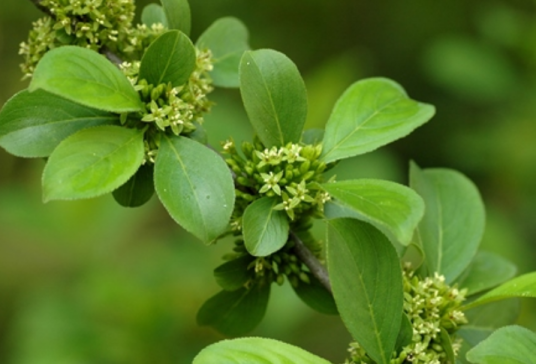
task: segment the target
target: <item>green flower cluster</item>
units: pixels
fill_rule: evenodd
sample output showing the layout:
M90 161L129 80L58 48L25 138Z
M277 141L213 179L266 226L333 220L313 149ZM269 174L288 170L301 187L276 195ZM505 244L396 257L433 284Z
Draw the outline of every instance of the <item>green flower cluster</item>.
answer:
M433 277L427 277L422 279L415 275L410 265L406 264L403 271L404 293L404 312L410 320L413 330L412 342L403 348L400 353L394 353L390 364L404 364L408 363L419 364L443 364L448 362L441 333L442 330L450 336L455 333L460 326L467 323L464 313L460 309L462 303L465 299L466 290L460 290L455 286L451 287L445 283L445 277L436 273ZM357 342L353 342L349 349L351 357L347 364L375 363ZM460 340L454 340L451 346L455 354L459 351L461 344Z
M330 199L329 195L320 189L319 184L322 180L322 175L327 167L325 163L318 160L322 150L321 144L315 145L306 145L289 143L281 147L266 148L257 138L253 143L244 142L241 147L242 155L238 153L234 143L231 139L223 143L223 153L228 155L226 162L235 174L236 196L236 205L232 220L232 225L235 230L239 230L241 225L241 218L246 207L253 201L264 196L271 197L279 197L280 203L274 207L278 210L284 210L292 221L296 221L303 217L316 215L320 216L323 210L324 203Z
M25 58L21 66L24 77L31 77L37 64L47 51L65 45L76 45L98 51L104 48L125 59L133 59L141 57L141 52L157 36L165 30L162 25L155 25L150 28L143 25L134 27L132 23L135 13L134 0L41 0L40 6L47 9L50 15L42 18L33 23L33 28L30 32L27 42L21 43L19 53Z

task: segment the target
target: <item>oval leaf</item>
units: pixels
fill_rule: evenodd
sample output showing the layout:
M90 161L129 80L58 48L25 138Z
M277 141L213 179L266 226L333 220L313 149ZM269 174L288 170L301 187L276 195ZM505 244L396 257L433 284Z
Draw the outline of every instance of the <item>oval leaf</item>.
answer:
M154 167L152 164L146 164L141 166L135 174L124 184L112 193L115 200L121 205L125 207L137 207L141 206L150 200L154 193L153 173Z
M143 130L128 129L117 126L100 126L79 131L61 142L51 155L45 167L43 174L43 191L44 201L64 199L78 199L95 197L112 191L125 183L137 170L143 161L144 155Z
M40 89L44 90L80 104L97 109L118 113L142 111L143 107L137 92L123 73L113 64L103 56L91 50L75 46L63 46L47 52L37 65L29 88L30 92Z
M249 49L248 40L248 31L244 24L236 18L230 17L226 17L217 20L200 36L196 44L199 49L209 49L212 53L214 69L210 74L213 81L214 85L222 87L239 87L239 77L238 73L240 60L244 52Z
M254 259L251 255L246 255L239 258L226 262L218 267L214 271L214 276L218 284L222 289L229 291L233 291L242 287L243 287L252 276L252 270L247 269Z
M326 125L322 158L326 163L366 153L407 135L415 129L431 119L435 112L435 108L431 105L420 103L409 98L403 88L395 82L387 79L379 78L372 78L357 82L350 86L338 100Z
M250 121L263 144L267 147L284 145L289 142L297 143L300 139L307 113L307 95L305 85L297 68L291 60L283 54L269 49L250 51L245 52L240 62L240 88L243 102Z
M269 255L277 251L283 247L288 240L289 232L289 222L286 213L282 210L276 210L272 209L279 203L275 198L264 197L253 202L245 209L242 220L242 228L245 246L249 253L255 256L261 257Z
M179 30L188 36L190 34L191 26L191 15L190 8L189 4L187 0L160 0L164 10L168 24L169 28Z
M515 278L490 291L472 302L462 307L464 310L492 302L513 297L527 297L536 298L536 272L532 272Z
M239 338L241 339L226 340L210 345L201 351L194 359L193 364L236 364L240 363L255 364L330 364L329 362L302 349L292 345L272 339L256 338Z
M309 276L310 283L300 282L296 287L291 285L295 292L302 301L310 307L315 310L322 313L332 315L337 315L338 311L332 294L326 290L326 289L313 275Z
M520 326L513 325L501 328L496 331L483 341L467 353L467 358L471 363L480 364L535 364L534 356L536 347L536 334L529 330Z
M334 296L342 319L355 340L361 345L372 359L381 364L388 364L395 346L400 329L403 311L403 291L402 274L399 259L393 246L385 236L369 224L353 219L336 219L328 222L328 243L327 254L328 268Z
M173 219L183 227L204 242L209 243L215 239L226 230L234 205L234 185L232 177L228 168L223 160L218 154L197 142L182 136L174 137L163 137L155 164L155 186L158 196Z
M246 334L255 328L260 322L265 315L270 293L270 283L257 282L251 288L242 288L232 291L222 291L206 301L200 309L197 315L197 324L204 326L211 326L221 333L228 336L238 336Z
M167 19L163 7L157 4L152 3L144 7L141 18L143 24L150 28L153 24L162 24L165 28L169 28Z
M413 191L407 187L393 182L369 179L360 179L324 184L320 186L333 197L337 199L339 204L350 209L354 216L346 216L360 219L369 223L376 227L394 242L407 246L411 241L415 229L424 213L424 204L421 198ZM329 208L326 212L326 217L330 218ZM335 214L334 218L342 217Z
M173 87L181 86L187 82L196 65L196 52L194 47L189 38L184 34L179 31L169 31L159 36L146 50L141 61L139 78L144 79L150 84L155 85L171 83Z
M13 97L6 103L0 112L0 145L10 153L20 157L48 157L60 142L77 131L88 127L115 123L119 121L118 116L107 112L89 108L41 90L30 92L24 90Z
M436 272L444 275L448 283L453 282L469 265L476 253L484 231L485 217L484 207L479 192L473 183L466 177L457 171L445 169L429 169L422 171L412 162L410 170L410 185L424 200L426 208L424 216L418 227L418 239L425 254L425 265L428 270L428 275L432 275Z
M494 287L514 277L517 271L517 267L512 263L503 257L493 253L483 251L479 251L467 269L457 280L459 286L463 288L467 289L467 296L473 295Z

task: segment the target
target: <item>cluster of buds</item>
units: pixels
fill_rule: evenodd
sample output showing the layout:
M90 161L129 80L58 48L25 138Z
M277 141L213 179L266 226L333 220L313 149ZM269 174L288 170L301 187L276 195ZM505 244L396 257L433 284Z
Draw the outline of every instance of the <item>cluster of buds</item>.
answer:
M320 189L318 184L322 182L322 175L326 168L326 164L318 159L322 151L322 145L305 145L289 143L281 147L265 148L260 141L256 140L252 143L244 142L241 147L243 157L237 151L233 141L228 139L223 145L223 153L227 154L226 162L236 175L236 207L233 215L232 226L238 231L243 212L249 203L261 197L276 197L281 201L273 208L277 210L284 210L293 222L307 215L319 215L323 210L323 206L330 198L328 194Z
M38 62L47 51L63 45L77 45L98 51L104 47L122 56L127 49L129 35L134 32L132 22L135 12L134 0L42 0L39 5L47 9L50 15L39 20L34 23L27 42L23 42L20 47L20 53L24 56L25 60L21 67L25 77L31 77Z
M409 264L405 264L403 272L404 292L404 312L410 321L413 329L412 342L403 348L400 353L394 353L390 363L395 364L411 363L418 364L443 364L448 362L441 334L441 330L452 336L460 326L468 322L460 308L465 298L466 290L460 290L455 286L450 286L445 283L445 277L436 273L431 277L421 278L416 275ZM351 358L345 363L349 364L374 363L359 344L354 342L350 346L349 350ZM455 354L459 351L461 344L460 340L453 340L452 347Z
M213 88L208 73L212 68L210 50L197 53L197 67L192 73L187 83L179 87L173 87L170 83L157 85L148 84L146 80L138 80L140 62L124 62L119 66L138 92L141 99L145 104L145 109L140 118L142 122L155 125L158 130L165 132L169 130L176 135L192 133L196 128L195 124L203 124L203 115L210 110L212 103L208 100L207 95ZM127 115L123 115L122 121L127 122Z

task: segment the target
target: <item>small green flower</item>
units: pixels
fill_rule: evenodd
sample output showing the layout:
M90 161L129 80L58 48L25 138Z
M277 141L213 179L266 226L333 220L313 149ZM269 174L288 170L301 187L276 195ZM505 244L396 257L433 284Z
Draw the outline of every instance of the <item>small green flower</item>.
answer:
M273 190L277 195L281 195L281 189L278 183L283 175L283 172L280 172L274 175L274 174L271 170L268 174L264 173L259 173L262 178L265 184L260 188L259 193L264 194L271 190Z

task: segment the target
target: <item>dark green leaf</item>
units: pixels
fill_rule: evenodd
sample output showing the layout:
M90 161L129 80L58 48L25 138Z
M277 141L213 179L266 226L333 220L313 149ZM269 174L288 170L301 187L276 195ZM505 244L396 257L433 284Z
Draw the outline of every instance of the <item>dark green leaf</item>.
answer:
M314 277L314 276L310 276L310 284L300 281L297 287L292 286L294 290L303 302L313 309L324 314L337 315L338 311L332 294L328 292L324 286Z
M357 82L348 88L338 100L326 125L322 158L326 163L366 153L407 135L415 129L431 119L435 112L435 108L431 105L420 103L409 98L403 88L393 81L381 78L372 78Z
M95 197L110 192L124 184L137 170L142 163L144 158L143 130L128 129L117 126L98 126L77 132L61 142L51 155L44 170L43 177L43 191L44 201L63 199L78 199Z
M254 258L248 255L226 262L218 267L214 271L214 275L218 285L225 290L229 291L233 291L244 286L248 280L252 277L252 270L248 269Z
M481 251L479 251L467 269L457 280L459 286L468 290L467 295L469 296L484 291L504 282L514 277L517 271L517 267L513 263L502 257L493 253Z
M242 220L242 228L245 246L250 254L260 257L269 255L277 251L283 247L288 240L289 230L289 222L286 213L282 210L276 210L272 209L279 203L275 198L264 197L253 202L245 209Z
M171 83L173 87L181 86L187 82L196 65L196 52L194 47L189 38L183 33L176 30L172 30L160 35L146 50L141 61L139 79L145 79L150 84L155 85Z
M210 49L213 57L214 70L210 74L213 81L214 85L224 87L239 87L239 77L238 73L240 60L244 51L249 50L248 39L248 31L244 24L236 18L230 17L226 17L217 20L200 36L196 44L199 49Z
M370 179L362 179L323 184L322 188L344 206L349 208L356 216L351 216L370 223L381 231L394 242L407 246L411 241L414 231L424 212L424 204L421 198L413 191L407 187L393 182ZM329 209L325 217L329 217Z
M476 300L469 303L462 307L464 310L492 302L513 297L521 297L519 298L527 297L536 298L536 272L532 272L515 278L503 284L480 297Z
M533 332L520 326L508 326L499 329L467 353L467 358L471 363L480 364L535 364L536 334Z
M174 220L187 230L206 243L211 242L226 230L234 205L234 183L228 167L220 156L215 152L197 142L185 137L180 136L176 137L163 137L155 164L155 188L160 199Z
M162 24L165 28L169 28L168 22L163 7L157 4L153 3L144 7L142 14L142 23L149 27L150 27L154 24Z
M112 193L115 200L121 205L125 207L137 207L141 206L150 200L154 193L153 172L153 164L146 164L141 166L135 174L124 184Z
M273 146L282 146L289 142L299 142L307 113L307 95L305 85L297 68L291 60L283 54L269 49L250 51L245 52L240 62L240 87L243 102L251 123L263 144L268 147Z
M168 23L169 28L179 30L185 34L190 36L191 22L191 15L190 8L189 4L187 0L159 0L162 4Z
M412 162L410 170L410 186L424 199L426 207L424 217L420 223L418 229L417 240L421 245L425 254L425 265L430 276L437 272L445 276L447 283L453 282L469 265L476 253L484 231L485 217L484 207L477 189L469 179L457 171L445 169L429 169L422 171Z
M323 140L324 134L324 130L322 129L308 129L303 132L302 137L302 143L307 144L318 144L322 142Z
M403 308L403 293L402 274L399 260L396 252L389 240L375 228L368 224L355 219L338 219L328 221L328 243L327 254L328 268L334 296L342 319L355 340L362 346L371 358L380 364L388 364L394 350L401 324Z
M409 319L405 313L402 316L401 326L398 335L395 347L395 351L399 352L402 348L410 344L411 344L413 336L413 328L411 323Z
M222 291L217 294L206 301L200 309L197 315L197 324L204 326L211 326L221 333L228 336L241 336L253 330L260 322L265 314L270 292L270 284L258 282L249 288L243 288L233 291Z
M36 91L31 93L25 90L17 94L6 103L0 112L0 145L10 153L20 157L48 157L62 140L79 130L93 126L117 123L119 116L102 111L89 108L41 90Z
M113 64L103 56L91 50L75 46L63 46L47 52L37 65L29 88L30 92L41 89L86 106L102 110L118 113L141 111L143 107L138 94L124 74Z
M194 359L193 364L297 364L330 364L329 362L302 349L283 342L271 339L250 337L231 340L225 340L209 346L202 350Z

